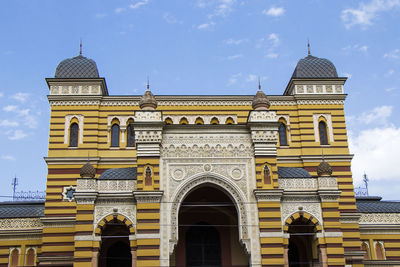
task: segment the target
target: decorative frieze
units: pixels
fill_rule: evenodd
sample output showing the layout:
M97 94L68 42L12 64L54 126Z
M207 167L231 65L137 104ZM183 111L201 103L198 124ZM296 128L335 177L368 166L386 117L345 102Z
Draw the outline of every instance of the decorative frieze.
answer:
M361 213L360 222L359 220L360 225L365 224L395 224L400 225L400 214L398 213Z
M237 124L237 115L235 114L217 114L215 115L165 115L163 118L164 122L167 118L168 119L172 120L173 124L179 124L181 120L181 119L185 118L188 122L188 124L196 124L196 120L200 119L202 120L204 124L211 124L211 120L215 118L216 119L218 120L219 124L226 124L226 123L229 118L233 120L233 124Z
M71 85L54 85L50 86L50 95L102 95L102 91L100 87L100 85L94 85L96 84L91 85L73 84Z
M7 230L12 230L19 231L24 230L41 229L43 228L43 224L40 219L41 218L8 218L4 219L0 219L0 231Z
M343 86L339 84L335 84L337 85L295 85L295 93L298 94L343 94Z
M136 181L134 180L109 180L91 179L87 179L79 178L81 179L77 179L77 187L76 189L77 193L84 192L108 192L106 193L113 192L131 192L135 190L136 190Z

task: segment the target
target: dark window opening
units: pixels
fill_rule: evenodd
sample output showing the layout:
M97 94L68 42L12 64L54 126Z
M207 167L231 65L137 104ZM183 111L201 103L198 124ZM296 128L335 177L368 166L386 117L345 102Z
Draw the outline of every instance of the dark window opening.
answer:
M323 145L328 145L328 141L327 132L326 123L322 121L320 121L319 124L319 130L320 144Z
M152 172L150 167L146 167L145 174L145 185L148 186L152 185Z
M287 128L285 124L283 123L281 123L279 127L279 141L281 146L286 146L288 145L287 138Z
M79 127L77 123L72 123L70 126L70 139L69 146L72 147L77 147L78 145L78 141Z
M130 123L127 128L127 147L134 147L135 145L135 134L133 124L134 123Z
M120 128L118 124L113 124L111 130L111 146L114 147L119 147Z

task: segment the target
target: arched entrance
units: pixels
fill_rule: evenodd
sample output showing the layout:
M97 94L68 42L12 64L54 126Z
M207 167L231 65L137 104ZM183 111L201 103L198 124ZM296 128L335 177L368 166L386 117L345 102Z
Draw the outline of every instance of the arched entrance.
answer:
M300 267L319 266L320 259L319 261L318 241L316 238L316 226L311 220L304 217L300 216L289 225L288 233L290 234L288 249L289 267Z
M126 224L114 218L106 223L102 230L101 239L101 245L99 257L99 267L112 267L116 266L121 267L132 267L132 258L129 237L129 229Z
M211 267L224 266L249 266L249 262L250 258L243 245L240 244L239 239L238 216L235 204L224 190L218 186L210 183L206 183L198 186L191 191L183 200L179 209L178 222L179 240L174 252L170 258L170 266L178 266L197 267L206 266Z

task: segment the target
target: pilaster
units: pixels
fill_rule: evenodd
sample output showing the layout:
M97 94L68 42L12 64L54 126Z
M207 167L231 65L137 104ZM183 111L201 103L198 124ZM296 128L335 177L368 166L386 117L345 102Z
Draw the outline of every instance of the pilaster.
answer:
M136 239L137 249L135 255L137 260L136 262L136 266L160 266L160 203L163 195L163 191L135 191L134 196L137 202L137 228Z
M284 241L284 234L282 230L280 203L283 192L283 190L277 189L267 190L269 189L255 189L254 193L257 203L258 210L261 254L261 266L284 266L286 259L285 260Z

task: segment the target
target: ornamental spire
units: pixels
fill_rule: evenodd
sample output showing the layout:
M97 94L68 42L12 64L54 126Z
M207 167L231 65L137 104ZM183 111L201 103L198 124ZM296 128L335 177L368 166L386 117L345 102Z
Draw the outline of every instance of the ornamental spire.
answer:
M310 43L308 38L307 42L308 54L309 57L311 55L310 48Z

